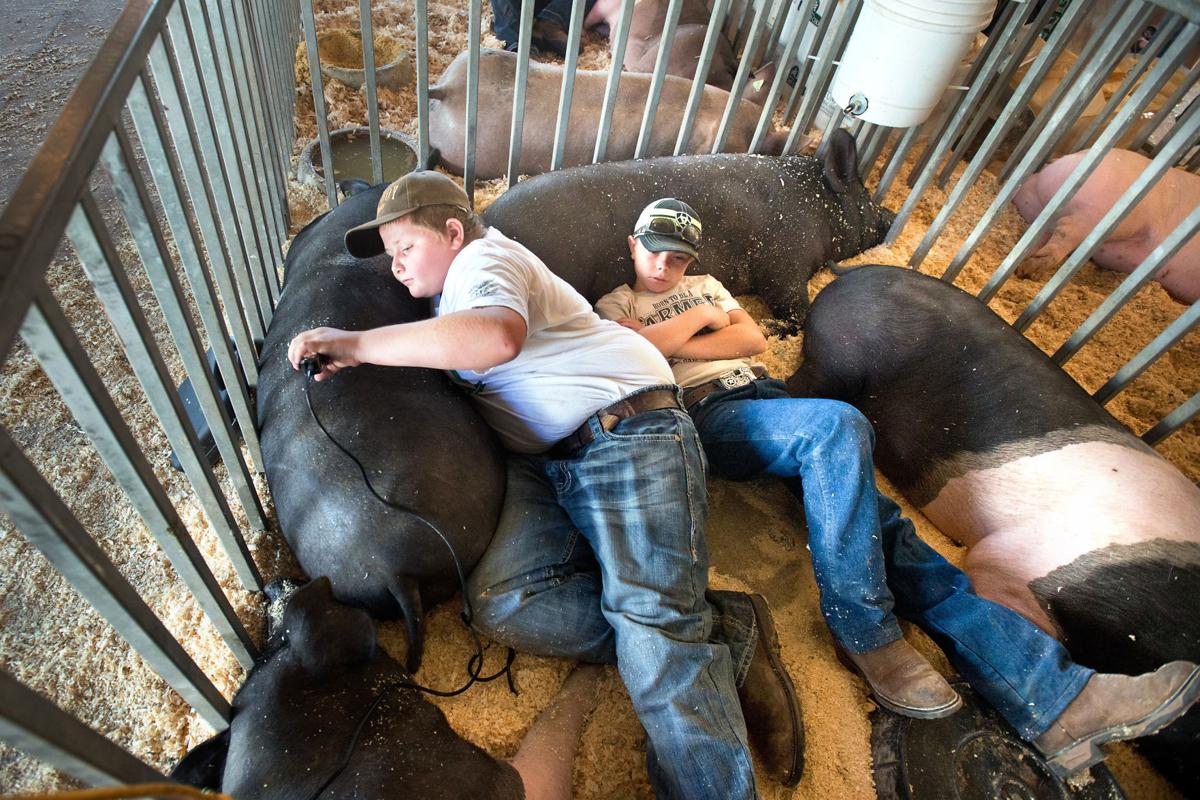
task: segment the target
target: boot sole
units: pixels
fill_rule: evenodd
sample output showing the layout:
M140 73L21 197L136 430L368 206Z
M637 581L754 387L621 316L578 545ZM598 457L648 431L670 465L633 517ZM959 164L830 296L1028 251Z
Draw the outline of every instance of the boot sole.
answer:
M785 787L792 787L798 784L802 776L804 761L803 742L804 736L802 719L794 685L781 660L779 640L766 599L762 595L750 593L749 597L753 607L760 637L764 637L764 648L773 673L785 684L787 691L789 715L793 732L793 738L797 745L793 753L792 763L787 772L780 780Z
M876 689L857 666L840 646L835 645L835 653L839 661L850 671L859 676L871 691L871 696L879 705L896 714L910 718L924 720L941 719L952 715L962 708L964 703L962 697L956 693L953 701L945 705L931 708L919 708L902 705L891 700L880 693Z
M1055 775L1062 779L1102 761L1105 756L1098 746L1116 741L1123 741L1152 734L1174 721L1190 708L1200 696L1200 667L1196 667L1171 696L1145 717L1130 724L1116 725L1103 729L1052 754L1043 756L1047 765Z

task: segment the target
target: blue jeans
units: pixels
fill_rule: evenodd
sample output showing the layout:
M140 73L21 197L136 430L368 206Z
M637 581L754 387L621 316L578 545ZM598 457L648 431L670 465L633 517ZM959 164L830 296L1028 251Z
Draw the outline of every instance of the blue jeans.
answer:
M1022 737L1032 740L1042 733L1080 691L1093 672L1072 662L1061 644L1019 614L975 594L968 577L924 543L893 501L877 492L872 457L874 434L869 422L853 406L834 400L790 398L779 381L762 379L740 388L714 393L691 408L713 475L737 481L768 473L780 477L804 505L815 577L820 590L822 612L836 640L849 652L862 652L888 643L901 636L895 613L913 622L934 637L963 677L1003 715Z
M496 36L504 42L506 50L515 51L519 40L519 33L521 6L520 0L490 0L493 11L493 28ZM535 18L554 22L565 31L569 29L573 0L535 0ZM588 0L585 6L590 7L595 0Z
M494 539L467 582L476 626L494 639L528 652L598 662L615 662L648 738L648 769L658 798L752 798L756 792L744 721L736 691L736 678L743 677L753 652L753 613L746 598L729 597L733 610L716 618L706 596L708 556L704 533L707 510L703 453L690 418L680 410L649 411L623 420L608 433L591 417L595 440L568 459L516 455L509 459L506 502ZM738 639L727 644L713 637Z

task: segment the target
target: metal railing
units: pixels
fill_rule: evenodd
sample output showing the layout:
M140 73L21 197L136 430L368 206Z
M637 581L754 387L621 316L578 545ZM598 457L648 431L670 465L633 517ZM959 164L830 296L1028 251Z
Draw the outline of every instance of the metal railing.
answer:
M217 581L102 377L95 351L84 345L46 279L61 240L70 242L184 474L207 525L216 533L243 587L257 591L261 582L243 536L268 524L254 477L262 462L252 401L258 378L256 340L264 336L280 293L279 266L288 231L287 168L295 147L293 58L303 38L323 164L333 166L312 0L131 0L36 157L0 221L0 360L22 339L238 663L249 668L257 651ZM1111 4L1108 19L1005 165L998 193L941 276L952 282L994 228L1020 183L1054 151L1149 19L1159 13L1159 35L1069 149L1091 149L978 294L985 302L993 298L1107 151L1145 143L1153 162L1014 323L1023 331L1045 310L1103 239L1173 165L1196 171L1200 103L1175 111L1184 93L1158 99L1169 80L1194 83L1189 53L1200 44L1200 6L1181 0ZM928 257L1057 59L1064 53L1089 4L1077 2L1048 30L1055 4L1006 4L955 100L923 125L900 132L827 112L823 133L850 124L859 141L862 175L876 174L876 200L902 179L910 187L889 238L896 240L927 193L946 187L948 198L910 258L915 268ZM0 429L0 500L11 521L169 684L214 728L228 723L230 705L106 555L11 431ZM715 0L698 64L702 74L711 66L720 31L745 55L763 47L781 60L749 148L757 152L774 120L790 128L783 152L796 152L818 116L863 0L846 0L841 11L814 18L817 0L780 3ZM154 771L0 669L0 737L88 783L147 780ZM1062 364L1079 351L1200 227L1200 212L1193 211L1052 356ZM1094 393L1106 404L1200 324L1200 303L1192 303ZM489 104L477 91L483 0L468 0L468 89L465 112L465 185L473 193L479 115ZM520 174L533 5L523 4L506 179L511 187ZM428 7L418 0L414 8L417 136L421 161L430 155ZM623 0L592 161L605 160L634 3ZM369 0L359 0L373 181L384 179ZM584 2L575 1L563 84L555 120L552 168L562 167L571 109ZM181 363L223 464L223 478L210 464L169 370ZM1170 410L1142 436L1153 445L1200 414L1200 393ZM667 61L660 56L653 70L636 149L642 154L656 118ZM720 150L753 62L745 57L739 66L712 151ZM704 86L696 80L689 93L673 152L684 153ZM204 355L211 349L234 413L228 415ZM105 211L109 194L129 233L131 248ZM138 294L130 269L146 274L155 302ZM332 168L323 170L329 206L338 203ZM670 34L678 20L679 0L670 0L664 34ZM150 318L161 320L170 340L162 343ZM970 159L965 145L983 136Z
M256 592L262 584L244 538L244 529L262 531L268 523L251 471L262 470L253 397L258 378L256 341L264 335L280 292L279 270L287 228L286 174L294 138L291 55L298 28L297 6L276 0L130 0L69 100L0 220L0 359L12 355L19 335L133 507L236 661L248 670L258 652L153 467L161 460L144 451L101 375L112 352L86 346L47 280L61 240L69 242L155 417L178 460L206 524L215 533L243 588ZM0 428L0 497L11 522L202 719L219 730L229 724L231 705L108 556L11 431ZM0 670L0 736L87 783L144 780L156 772ZM208 458L168 365L181 363L221 459L226 489ZM147 277L154 297L139 296L134 273ZM205 360L211 350L224 385L219 387ZM170 338L164 343L150 319L161 320ZM232 419L217 393L228 392Z

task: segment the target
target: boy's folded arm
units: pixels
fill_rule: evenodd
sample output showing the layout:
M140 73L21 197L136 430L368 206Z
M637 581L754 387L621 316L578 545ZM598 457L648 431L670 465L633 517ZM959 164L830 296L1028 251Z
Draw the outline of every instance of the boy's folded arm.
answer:
M767 346L766 340L756 322L744 311L739 308L729 311L730 325L710 333L692 336L672 353L673 357L700 360L714 360L738 358L756 355L765 351Z
M358 361L386 366L405 366L480 372L510 361L521 352L527 332L526 322L518 312L503 306L489 306L464 310L424 320L372 329L358 334Z
M702 330L709 327L718 327L723 320L727 327L729 319L727 314L714 306L708 305L700 305L692 308L681 314L650 325L644 326L637 332L648 340L666 357L677 356L680 348L684 347Z

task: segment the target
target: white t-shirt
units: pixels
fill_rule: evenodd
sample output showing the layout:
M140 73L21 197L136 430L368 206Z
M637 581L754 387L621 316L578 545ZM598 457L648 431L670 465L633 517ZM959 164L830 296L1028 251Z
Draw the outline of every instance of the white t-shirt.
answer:
M484 237L468 243L453 260L435 309L438 316L468 309L501 306L520 314L527 324L527 338L517 358L483 372L457 371L450 375L477 400L481 412L509 449L525 453L541 452L579 427L589 415L631 393L649 386L675 383L669 367L660 353L645 339L615 323L600 319L581 295L526 248L490 227Z
M596 310L601 317L611 320L626 318L636 319L643 325L652 325L683 313L691 308L704 304L714 305L724 311L741 310L740 306L719 281L708 275L685 275L671 290L660 293L634 291L627 283L603 296L596 304ZM669 360L676 384L686 388L697 386L737 367L748 367L757 362L750 358L714 360L697 360L670 358Z

